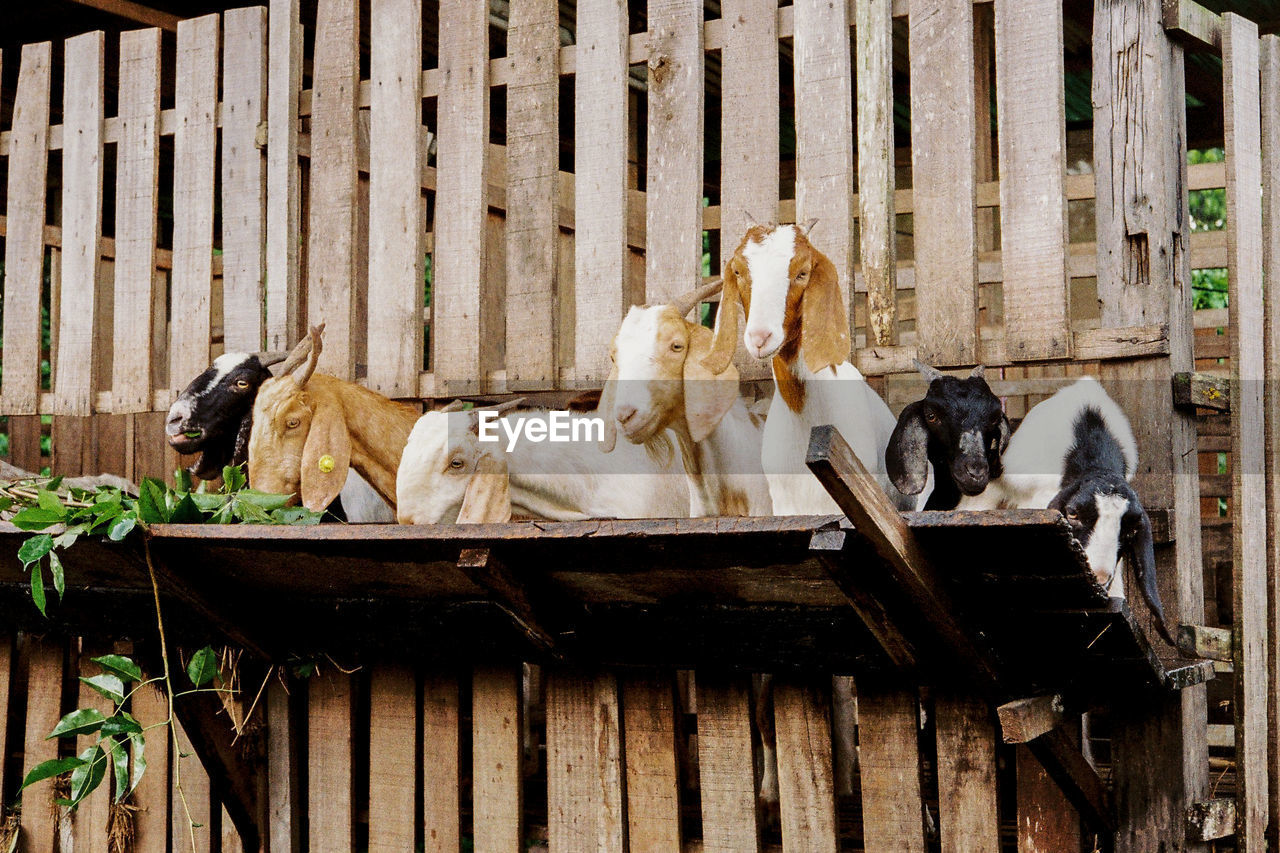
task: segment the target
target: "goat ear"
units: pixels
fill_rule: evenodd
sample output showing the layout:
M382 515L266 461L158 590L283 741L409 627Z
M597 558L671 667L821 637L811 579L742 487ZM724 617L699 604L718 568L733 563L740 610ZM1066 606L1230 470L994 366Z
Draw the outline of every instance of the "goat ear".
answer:
M806 365L810 371L817 373L827 367L837 365L849 359L850 347L847 309L841 296L835 265L823 254L814 250L815 260L811 268L810 276L801 298L801 341Z
M1165 617L1159 594L1156 578L1153 535L1149 516L1140 504L1136 504L1140 510L1138 523L1133 536L1126 549L1125 559L1132 567L1143 597L1154 618L1157 631L1172 646L1177 646Z
M731 363L736 350L739 336L739 325L738 306L742 301L738 275L734 272L731 259L725 266L723 274L723 286L715 323L713 338L709 354L703 359L703 367L715 376L723 373Z
M686 421L693 442L701 442L713 432L738 399L739 393L739 372L731 362L721 371L715 374L706 367L705 360L712 348L712 333L702 326L692 326L690 343L683 371L683 392Z
M897 490L906 495L916 495L923 491L927 481L929 466L927 452L928 432L924 422L923 401L917 401L904 408L892 433L887 446L885 456L886 471Z
M496 523L510 521L512 513L509 476L505 465L488 455L480 458L465 491L457 523Z
M615 448L617 436L617 423L615 413L616 385L618 378L618 373L615 365L604 385L596 411L603 421L603 434L599 444L600 450L604 453L611 453Z
M346 421L339 406L333 402L319 401L315 408L301 458L301 499L304 506L313 511L322 511L337 497L348 477L351 452L351 444Z

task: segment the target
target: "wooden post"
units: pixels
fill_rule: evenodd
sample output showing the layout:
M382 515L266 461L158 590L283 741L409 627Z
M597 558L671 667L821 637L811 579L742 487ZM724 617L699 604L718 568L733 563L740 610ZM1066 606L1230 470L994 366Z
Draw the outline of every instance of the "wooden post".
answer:
M212 849L212 831L213 803L209 776L197 755L186 732L176 718L172 723L174 727L174 741L178 752L173 755L174 769L171 775L171 837L175 848L191 849L193 853L209 853Z
M784 851L835 852L838 848L830 712L829 687L800 683L779 677L775 679L773 693L782 835Z
M62 716L62 682L64 663L64 643L56 640L28 638L27 652L28 672L22 776L26 776L34 767L44 761L58 757L58 739L46 739ZM58 831L53 819L53 796L48 782L26 789L22 798L21 831L25 842L23 850L33 853L54 853Z
M14 647L14 638L12 634L0 634L0 716L7 720L11 712L10 707L14 659L13 655ZM0 727L0 755L8 755L7 726ZM10 790L5 767L0 765L0 790Z
M423 812L425 848L426 853L457 853L460 844L459 777L459 696L458 681L456 676L436 673L424 678L422 716L423 768L432 768L431 773L424 781Z
M518 666L486 666L475 669L472 683L473 815L475 845L478 850L520 851L523 846L521 711L521 674Z
M914 690L865 684L859 681L858 718L860 738L860 761L864 842L868 853L922 853L926 848L918 750L919 711Z
M754 773L750 691L746 678L708 674L700 670L697 674L698 706L698 757L702 818L703 849L709 853L755 853L759 850Z
M896 217L895 199L892 28L892 3L888 0L859 0L856 4L857 72L858 193L862 275L866 282L868 309L866 341L868 346L892 346L897 344Z
M73 823L75 840L90 850L106 850L108 846L107 828L110 802L118 795L114 785L113 773L107 771L97 796L87 797L74 812ZM93 708L108 718L114 712L114 703L88 685L80 681L76 708ZM90 661L91 657L108 651L88 642L83 642L78 663L78 675L82 679L100 674L101 669ZM79 755L98 741L98 733L75 738L75 754ZM166 740L167 732L162 728L157 730L157 740Z
M133 795L132 802L138 809L134 818L136 842L135 849L140 853L166 853L169 838L170 750L171 739L163 729L157 729L161 736L149 737L146 743L147 770ZM139 690L132 697L132 713L145 726L168 717L168 701L156 684ZM289 847L271 849L289 853Z
M585 675L554 672L549 674L547 689L548 830L551 853L575 853L582 850L623 850L625 827L618 691L615 677L608 674Z
M352 847L354 829L352 744L353 738L353 691L352 676L335 671L324 677L311 677L308 687L308 749L307 762L309 833L309 848L315 850L340 850Z
M1036 758L1026 746L1018 746L1016 751L1017 819L1018 853L1059 853L1063 851L1079 851L1081 842L1080 823L1078 815Z
M622 694L624 719L628 842L632 850L681 850L678 766L676 752L675 704L674 683L670 673L648 673L624 678Z
M961 696L939 695L936 704L940 833L943 853L978 853L984 851L999 852L999 845L994 727L985 703Z
M301 181L298 157L299 103L302 74L302 27L300 21L300 0L270 0L268 48L269 64L267 119L268 147L267 151L266 346L273 350L287 350L301 335L300 273Z
M406 755L406 747L416 742L417 694L414 674L408 667L394 664L381 664L372 668L370 676L369 772L369 850L392 853L413 847L415 832L415 761Z

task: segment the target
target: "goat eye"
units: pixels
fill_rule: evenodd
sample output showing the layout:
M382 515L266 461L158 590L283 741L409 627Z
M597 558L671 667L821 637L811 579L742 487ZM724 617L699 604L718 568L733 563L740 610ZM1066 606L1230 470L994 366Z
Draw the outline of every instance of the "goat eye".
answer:
M1077 521L1079 518L1078 512L1073 509L1067 509L1064 514L1067 519L1071 521Z
M298 427L300 423L300 419L295 417L291 417L286 422L286 427L289 429L293 429Z
M929 411L925 411L925 417L926 421L931 424L936 424L939 419L936 413Z
M242 379L236 381L236 387L240 389L245 389L249 387L248 381Z
M464 465L464 461L460 458L455 458L450 461L450 468L457 470L462 469Z
M671 343L671 350L677 352L682 351L685 347L684 342L676 341Z

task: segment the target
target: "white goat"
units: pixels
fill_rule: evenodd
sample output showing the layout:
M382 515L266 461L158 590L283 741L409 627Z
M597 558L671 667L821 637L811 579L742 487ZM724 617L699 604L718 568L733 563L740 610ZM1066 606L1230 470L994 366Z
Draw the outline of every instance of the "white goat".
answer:
M731 363L722 372L713 374L703 366L703 359L711 352L711 331L686 319L688 312L722 286L716 281L670 305L631 307L611 345L613 368L602 395L599 411L605 420L604 452L613 452L619 427L631 444L648 444L669 431L676 439L689 485L692 515L756 516L773 514L768 485L761 466L762 431L738 394L738 373Z
M886 476L884 454L896 422L887 405L849 361L848 312L840 293L836 269L830 260L809 243L806 230L794 225L751 226L724 270L724 288L711 355L703 362L713 374L726 370L736 348L739 322L736 303L741 303L747 314L744 342L748 353L758 359L772 359L776 387L764 430L762 464L769 482L774 511L780 515L839 513L837 505L804 464L812 426L834 424L865 467L875 476L898 507L911 510L915 502L899 493Z

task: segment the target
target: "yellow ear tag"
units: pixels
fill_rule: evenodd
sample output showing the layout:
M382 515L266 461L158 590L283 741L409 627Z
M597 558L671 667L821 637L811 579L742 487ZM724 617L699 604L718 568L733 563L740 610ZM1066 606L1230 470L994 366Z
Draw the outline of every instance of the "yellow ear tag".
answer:
M323 473L331 473L334 469L336 464L334 459L331 455L325 454L320 457L318 461L318 468Z

